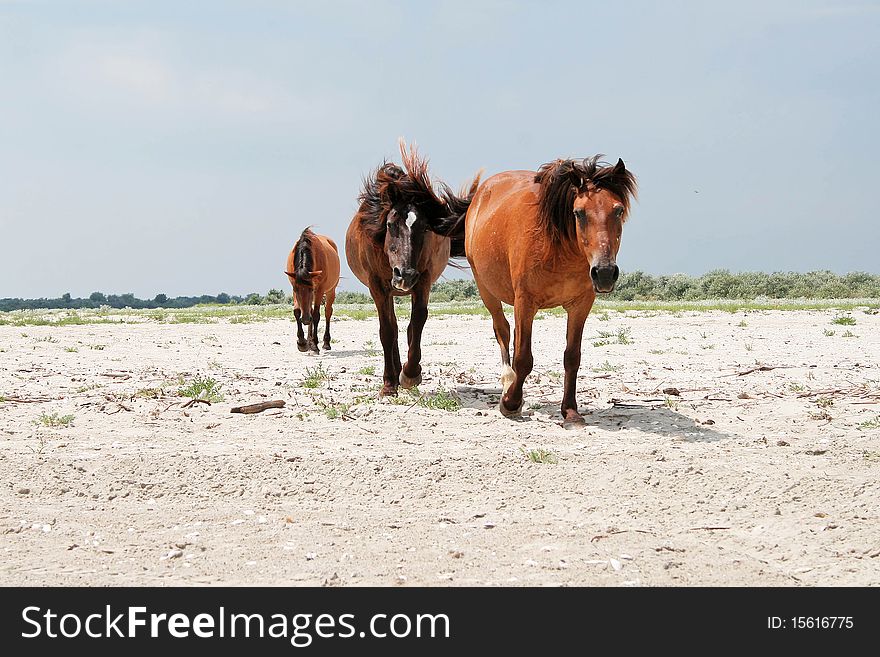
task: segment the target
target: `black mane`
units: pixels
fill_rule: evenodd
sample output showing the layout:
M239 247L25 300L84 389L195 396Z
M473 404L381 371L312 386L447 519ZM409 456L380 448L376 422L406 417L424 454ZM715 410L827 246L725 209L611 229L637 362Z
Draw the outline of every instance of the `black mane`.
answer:
M583 160L559 159L541 166L533 180L541 186L538 211L540 223L553 242L560 243L570 242L575 238L576 228L573 212L574 201L578 194L587 191L591 188L608 190L619 198L628 212L632 198L636 195L636 179L630 171L626 170L622 160L615 165L600 162L601 154Z
M294 248L294 273L296 282L301 285L312 286L311 273L313 268L312 239L315 235L309 226L302 233Z
M397 165L386 161L364 179L361 193L358 198L360 205L359 212L361 226L370 238L377 244L383 244L385 239L387 215L391 208L391 204L389 196L389 186L396 186L398 181L407 174Z

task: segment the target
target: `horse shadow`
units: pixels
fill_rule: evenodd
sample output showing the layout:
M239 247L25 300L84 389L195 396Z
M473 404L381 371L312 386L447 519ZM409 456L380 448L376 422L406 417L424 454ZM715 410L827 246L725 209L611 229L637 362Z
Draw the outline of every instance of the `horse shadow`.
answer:
M584 429L599 429L605 431L618 431L632 429L689 442L714 442L732 439L731 435L714 429L711 424L704 424L663 404L647 403L641 404L625 404L617 403L601 408L592 408L581 403L580 409L585 419ZM500 386L484 386L460 385L456 389L462 407L498 413L497 408L502 390ZM562 419L559 413L559 403L530 403L526 397L522 416L508 419L517 422L528 422L545 420L543 416L548 416L557 424L561 425Z

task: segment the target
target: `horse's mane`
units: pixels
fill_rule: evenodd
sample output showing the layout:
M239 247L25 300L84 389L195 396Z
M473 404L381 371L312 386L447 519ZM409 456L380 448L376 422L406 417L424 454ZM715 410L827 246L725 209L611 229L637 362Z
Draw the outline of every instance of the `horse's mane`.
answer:
M561 159L542 165L534 177L534 181L541 185L538 206L539 222L552 242L564 244L570 242L575 238L576 228L573 212L574 201L578 194L587 191L591 188L607 190L619 197L628 212L632 198L636 195L637 185L635 177L630 171L626 170L622 160L615 165L598 162L603 155L599 154L582 160Z
M430 219L442 217L448 212L445 201L435 191L428 172L428 163L427 159L420 157L416 145L412 143L408 149L402 137L399 141L399 146L403 164L407 175L399 180L400 193L420 209L423 214Z
M377 246L384 243L387 226L387 216L394 205L402 201L415 205L426 219L430 230L437 232L437 224L449 215L449 200L455 197L444 183L440 183L441 193L437 193L428 173L428 161L420 156L414 144L408 148L402 138L399 143L404 168L386 161L364 179L359 199L360 227Z
M377 169L364 178L361 192L358 198L360 204L359 213L361 226L364 231L375 243L382 244L385 238L387 215L391 208L391 202L389 194L389 186L396 185L398 181L406 175L400 167L385 160Z
M294 247L294 274L297 284L308 286L312 286L312 280L311 273L313 266L312 239L317 236L308 226L302 233Z
M447 214L445 218L437 222L435 232L451 237L451 258L465 257L464 234L464 222L467 211L479 186L483 170L480 169L469 186L465 185L457 195L447 184L441 182L441 194L447 206Z

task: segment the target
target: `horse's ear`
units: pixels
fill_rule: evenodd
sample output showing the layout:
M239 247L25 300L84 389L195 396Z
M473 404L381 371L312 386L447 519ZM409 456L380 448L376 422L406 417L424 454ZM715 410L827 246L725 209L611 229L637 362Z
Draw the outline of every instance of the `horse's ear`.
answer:
M613 172L616 175L624 174L626 170L624 162L620 157L618 161L614 167Z

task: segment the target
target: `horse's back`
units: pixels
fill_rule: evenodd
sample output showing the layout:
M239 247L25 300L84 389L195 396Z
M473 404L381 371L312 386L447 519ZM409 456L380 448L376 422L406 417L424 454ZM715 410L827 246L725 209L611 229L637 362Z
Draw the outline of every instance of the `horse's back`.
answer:
M520 264L530 258L531 251L529 241L536 218L537 186L534 182L535 171L507 171L488 178L480 187L470 205L465 222L465 247L467 258L482 290L507 303L513 303L515 282L519 275Z
M337 248L335 242L330 238L324 235L316 234L317 241L319 242L321 250L321 257L323 261L323 275L324 283L321 288L325 291L335 288L339 282L341 266Z

